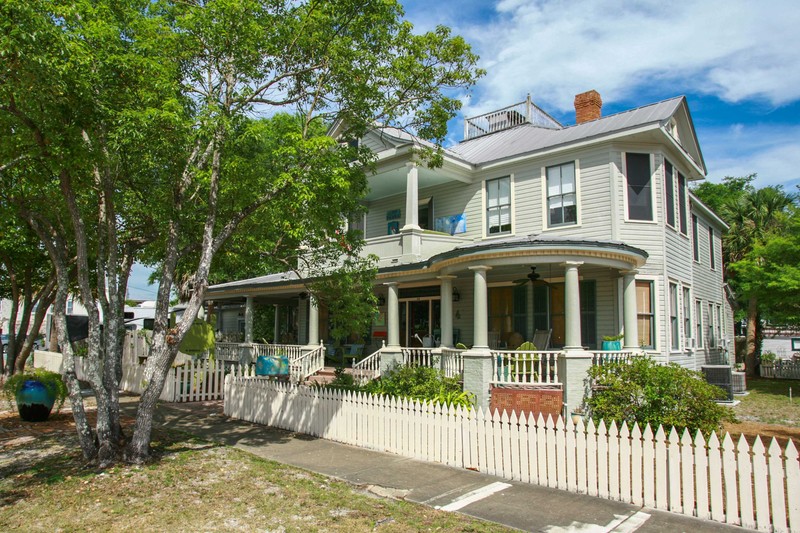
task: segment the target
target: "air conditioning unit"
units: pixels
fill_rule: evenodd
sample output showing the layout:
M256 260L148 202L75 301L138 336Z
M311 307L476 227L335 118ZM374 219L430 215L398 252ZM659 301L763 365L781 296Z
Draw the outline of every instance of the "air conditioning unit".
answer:
M733 394L737 395L741 395L746 394L746 376L745 372L737 372L733 371L732 374L732 382Z
M733 375L732 368L728 365L705 365L700 368L707 382L720 388L726 393L726 401L733 401Z

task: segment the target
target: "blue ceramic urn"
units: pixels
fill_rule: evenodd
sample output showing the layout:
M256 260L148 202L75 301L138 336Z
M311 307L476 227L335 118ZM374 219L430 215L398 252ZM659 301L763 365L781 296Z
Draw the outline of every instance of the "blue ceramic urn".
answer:
M55 401L55 395L47 389L43 383L35 380L26 380L16 396L16 402L20 416L24 421L37 422L46 420L49 416Z

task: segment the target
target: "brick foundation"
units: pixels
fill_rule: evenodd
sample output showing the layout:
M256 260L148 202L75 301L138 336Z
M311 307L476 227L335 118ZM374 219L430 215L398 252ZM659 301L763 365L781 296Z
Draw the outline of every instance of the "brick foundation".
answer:
M532 414L537 417L541 413L544 418L551 416L555 419L562 414L563 391L559 389L549 389L513 387L493 387L491 391L490 406L491 412L497 410L501 412L506 411L509 415L513 412L519 416L521 412L528 416Z

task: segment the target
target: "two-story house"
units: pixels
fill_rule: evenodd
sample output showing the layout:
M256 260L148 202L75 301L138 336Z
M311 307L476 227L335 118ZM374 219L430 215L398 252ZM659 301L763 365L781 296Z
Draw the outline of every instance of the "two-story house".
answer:
M376 172L370 176L365 217L349 223L363 231L366 243L363 252L380 257L375 289L381 306L368 337L372 347L463 344L492 349L513 348L539 331L551 331L549 349L599 350L603 337L624 333L623 347L692 368L725 360L725 351L732 341L732 313L723 287L720 240L726 224L691 194L688 183L704 179L706 169L685 97L678 97L603 117L601 95L591 90L575 97L576 125L563 126L530 100L465 120L464 141L445 149L442 167L434 169L418 164L414 149L423 142L391 127L373 131L358 141L376 153ZM314 344L327 337L327 314L309 299L297 274L285 273L211 286L207 294L217 307L221 332L247 331L247 309L258 303L276 305L276 331L296 331L296 344Z

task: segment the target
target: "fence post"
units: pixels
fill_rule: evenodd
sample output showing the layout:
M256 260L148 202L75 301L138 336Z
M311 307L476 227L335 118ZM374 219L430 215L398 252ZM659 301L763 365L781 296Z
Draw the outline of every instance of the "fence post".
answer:
M464 384L464 391L474 393L476 400L476 407L481 407L488 412L490 395L490 384L492 376L492 358L491 351L487 348L474 348L463 353L464 374L463 376Z
M402 352L400 347L387 347L382 349L380 359L380 370L382 375L396 366L402 366Z

